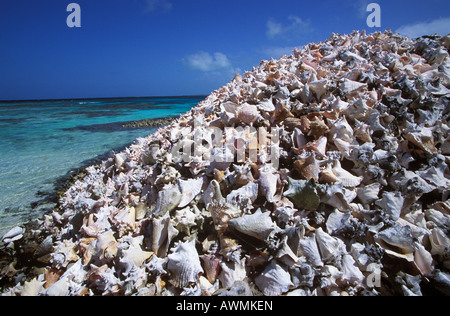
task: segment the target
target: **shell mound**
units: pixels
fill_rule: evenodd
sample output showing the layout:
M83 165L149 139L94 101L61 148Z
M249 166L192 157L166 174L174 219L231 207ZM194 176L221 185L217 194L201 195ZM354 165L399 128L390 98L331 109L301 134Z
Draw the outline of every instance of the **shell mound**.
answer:
M412 39L388 32L369 34L355 32L350 35L333 35L327 42L309 45L277 60L266 61L213 93L188 113L146 138L139 139L123 152L114 155L97 167L89 167L87 176L73 185L61 198L58 209L34 223L33 229L12 231L3 242L15 247L4 248L2 252L14 252L15 262L1 262L2 293L12 295L364 295L395 295L450 294L450 201L450 125L450 36ZM30 268L30 263L42 269Z

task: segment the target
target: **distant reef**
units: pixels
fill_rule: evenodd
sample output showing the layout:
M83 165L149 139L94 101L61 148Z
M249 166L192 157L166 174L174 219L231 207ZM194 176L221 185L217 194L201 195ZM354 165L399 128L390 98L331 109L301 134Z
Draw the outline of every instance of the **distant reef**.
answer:
M125 124L122 125L123 128L142 128L157 127L161 127L172 123L176 118L177 117L168 117L166 118L147 119L143 120L135 121Z

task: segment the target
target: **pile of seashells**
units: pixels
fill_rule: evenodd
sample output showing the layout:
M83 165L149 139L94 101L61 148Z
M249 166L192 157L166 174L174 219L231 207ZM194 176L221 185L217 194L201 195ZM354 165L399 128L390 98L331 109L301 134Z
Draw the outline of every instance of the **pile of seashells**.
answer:
M146 138L141 138L123 152L113 155L99 166L88 168L86 177L72 186L60 200L59 207L38 222L27 241L31 257L42 265L21 278L16 277L16 286L3 289L3 295L370 295L402 295L450 294L450 174L449 170L450 156L450 37L431 36L413 40L391 32L371 34L355 32L350 35L333 34L327 42L309 45L277 60L265 61L213 93L189 112ZM262 127L274 131L268 137L277 142L277 167L267 158L266 151L256 149L257 159L209 161L193 154L177 156L173 150L192 144L196 131L202 130L212 140L208 127L218 129L235 128L231 146L252 144L257 136L255 130ZM7 236L10 244L26 239L23 230L18 229ZM213 152L209 141L203 141L201 149Z

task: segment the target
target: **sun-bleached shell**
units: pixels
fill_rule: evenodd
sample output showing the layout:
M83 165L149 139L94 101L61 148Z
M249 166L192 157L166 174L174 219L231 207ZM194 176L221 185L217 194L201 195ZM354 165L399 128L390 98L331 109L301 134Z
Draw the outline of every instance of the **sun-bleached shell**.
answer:
M116 255L118 251L118 245L117 241L114 236L114 233L111 231L107 231L98 237L96 245L96 249L98 258L100 261L104 261L104 260L108 261L113 259Z
M197 179L185 180L181 180L179 181L179 185L182 197L180 202L178 206L176 207L183 208L185 207L201 192L203 184L203 178L199 178Z
M314 233L312 236L301 239L299 242L301 249L302 253L311 264L315 267L319 267L324 265L321 259L321 257L318 246L316 240L316 236Z
M271 171L262 171L258 180L259 186L259 188L261 192L266 198L269 202L273 202L277 200L276 194L277 192L277 184L279 180L279 176L275 174Z
M287 268L279 264L276 260L272 260L270 265L268 265L261 275L260 275L255 279L255 283L262 292L267 296L275 296L280 295L288 291L293 285Z
M197 251L195 247L195 239L192 239L192 241L185 242L183 243L179 243L175 250L168 256L168 262L167 267L169 271L173 274L173 281L175 286L182 288L187 287L191 283L196 283L203 271Z
M255 122L258 118L259 114L259 112L256 106L248 104L242 104L244 105L240 105L237 111L237 118L241 121L247 124L251 124Z
M228 289L232 288L235 283L241 281L245 279L247 274L246 269L246 262L245 258L237 262L220 262L221 272L218 277L221 283L223 288Z
M180 191L179 186L175 184L165 186L158 194L158 197L156 207L154 211L153 210L153 215L157 217L161 217L174 209L179 205L182 200L183 195Z
M245 215L241 217L232 219L228 222L228 226L244 234L264 241L275 231L277 230L277 225L271 220L269 212L262 213L261 210L257 210L254 214L250 215Z

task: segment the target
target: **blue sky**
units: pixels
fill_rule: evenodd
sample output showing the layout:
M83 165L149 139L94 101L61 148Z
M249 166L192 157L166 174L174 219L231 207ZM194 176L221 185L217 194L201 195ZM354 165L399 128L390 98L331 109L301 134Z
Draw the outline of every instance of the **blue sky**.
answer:
M345 33L365 29L369 32L389 29L413 36L419 36L426 33L450 33L450 0L409 1L391 0L374 1L360 0L353 1L249 0L13 0L0 0L0 100L152 96L165 96L207 94L227 83L235 73L250 70L264 59L276 58L310 42L319 42L328 39L332 33ZM381 7L381 28L369 28L366 23L367 5L376 1ZM81 6L81 28L69 28L65 22L69 14L65 9L73 1Z

